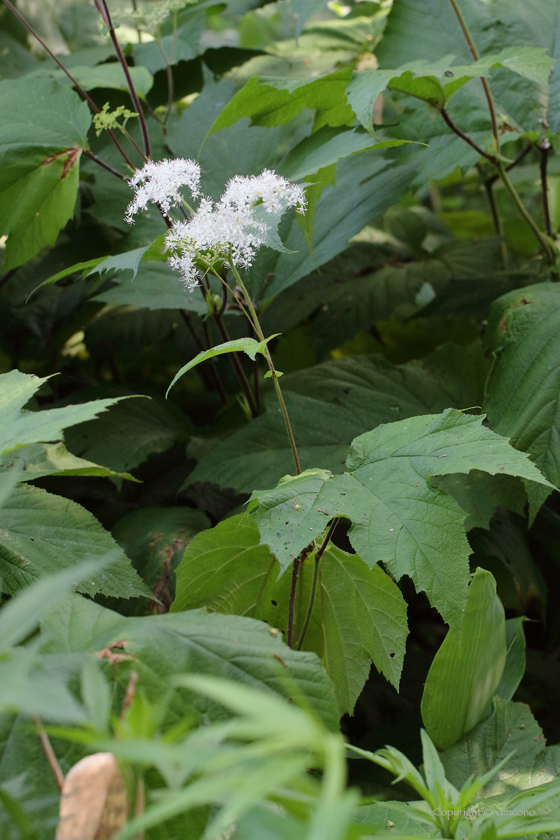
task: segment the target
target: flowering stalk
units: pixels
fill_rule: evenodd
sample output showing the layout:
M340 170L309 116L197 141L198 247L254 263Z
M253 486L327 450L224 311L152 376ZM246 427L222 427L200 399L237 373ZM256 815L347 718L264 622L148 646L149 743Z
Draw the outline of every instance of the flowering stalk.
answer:
M200 166L192 160L174 159L156 163L149 161L128 182L135 190L135 196L128 208L125 218L131 224L135 214L152 202L168 215L172 208L187 209L192 217L173 223L165 239L170 255L167 263L180 273L189 292L201 286L205 297L210 290L206 286L205 277L210 271L229 289L227 282L219 272L230 268L244 296L248 311L240 304L263 347L286 427L297 473L302 471L293 432L275 368L256 312L248 292L239 273L239 266L246 268L251 266L260 247L267 244L271 229L268 218L277 222L286 209L294 206L303 214L306 202L303 189L269 170L264 170L261 175L248 177L236 176L229 181L219 203L202 196L195 212L183 198L180 188L187 186L195 200L200 196ZM258 412L246 377L239 363L238 376L254 417ZM216 322L224 339L227 333L219 312Z

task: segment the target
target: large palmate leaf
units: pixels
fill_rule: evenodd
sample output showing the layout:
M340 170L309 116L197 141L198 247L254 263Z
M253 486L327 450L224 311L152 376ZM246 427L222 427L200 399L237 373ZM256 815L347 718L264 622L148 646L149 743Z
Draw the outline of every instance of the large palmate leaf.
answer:
M38 78L27 78L0 82L0 235L7 235L5 269L11 269L27 261L46 245L53 245L60 230L73 215L78 188L79 170L78 162L83 149L87 147L87 133L91 120L87 104L81 101L76 93L51 81Z
M353 547L370 566L381 560L397 579L407 573L417 588L425 592L447 622L457 631L462 621L469 577L468 558L470 551L464 528L465 513L453 498L431 484L431 476L470 472L474 468L492 474L516 475L544 485L548 484L528 458L511 447L507 441L482 426L482 418L449 409L442 414L417 417L382 426L357 438L353 443L347 462L349 472L330 478L325 471L310 470L297 477L286 476L273 491L254 491L252 506L259 505L255 512L262 538L272 549L284 569L325 528L325 520L341 515L353 522L349 535Z
M555 284L539 284L511 292L498 299L492 306L486 340L488 348L493 351L494 357L484 405L491 427L500 434L509 436L515 447L529 454L543 473L555 486L560 487L560 335L558 329L560 314L560 288Z
M46 652L63 653L99 651L123 640L124 650L135 659L121 662L113 673L117 684L126 687L131 669L139 674L140 682L152 700L161 697L162 687L175 673L199 673L228 678L249 686L277 693L308 709L313 709L332 730L338 729L338 714L331 682L317 657L313 653L292 651L263 623L238 616L223 616L198 610L168 615L137 618L126 618L77 596L68 598L41 626L49 641ZM177 721L183 721L186 713L196 707L192 697L182 693L172 702L171 711ZM212 704L198 709L207 711L212 717L220 717L224 714Z
M149 593L128 560L112 538L91 513L73 501L54 495L33 486L22 485L13 491L0 510L0 579L3 592L13 595L36 580L59 570L76 566L84 560L102 557L112 552L116 558L111 567L98 572L79 584L79 590L92 595L100 593L121 598L144 596Z
M437 413L449 406L463 409L482 403L486 364L480 343L465 347L446 345L424 358L397 367L379 356L346 357L282 377L282 384L303 468L321 467L334 473L341 472L352 439L381 423L425 413ZM271 398L265 414L227 439L201 460L189 478L189 482L209 481L250 494L256 486L272 486L284 475L293 471L293 460L283 420L275 400Z
M333 680L341 711L351 713L369 673L371 662L394 685L398 687L403 661L407 631L406 606L398 587L377 565L371 571L360 557L330 547L323 556L319 570L318 591L310 624L302 648L316 652L322 659L327 671ZM259 530L252 516L234 516L191 540L177 571L177 596L172 608L173 612L202 607L206 607L221 613L247 615L261 619L286 633L290 592L290 575L279 577L280 567L268 548L260 543ZM309 599L314 560L311 556L300 571L298 589L298 602L294 618L294 635L296 642L301 631Z
M425 729L439 749L446 749L473 728L489 712L489 704L500 682L506 661L506 638L504 609L497 595L495 580L489 572L478 569L471 582L463 619L461 642L450 629L436 654L427 677L422 698L421 710Z
M0 375L0 453L7 453L31 443L59 441L63 438L63 430L73 425L82 423L95 417L117 402L119 398L97 400L92 402L44 411L27 411L24 407L47 379L25 374L16 369L8 373Z

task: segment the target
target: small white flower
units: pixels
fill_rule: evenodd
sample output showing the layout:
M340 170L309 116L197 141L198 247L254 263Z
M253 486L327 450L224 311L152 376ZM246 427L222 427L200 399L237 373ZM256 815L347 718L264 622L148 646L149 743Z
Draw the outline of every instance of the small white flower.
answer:
M220 203L238 209L251 208L260 201L268 213L281 214L289 207L296 206L300 213L305 213L306 200L304 191L302 187L291 183L286 179L270 170L266 169L259 175L248 177L236 176L228 182Z
M126 210L125 219L129 224L133 224L133 216L138 212L146 209L148 203L152 202L159 206L162 211L168 214L171 208L180 204L182 200L180 188L186 185L190 190L192 195L195 199L200 193L200 167L196 162L179 158L172 160L164 160L157 162L149 161L128 180L129 185L135 189L135 197Z

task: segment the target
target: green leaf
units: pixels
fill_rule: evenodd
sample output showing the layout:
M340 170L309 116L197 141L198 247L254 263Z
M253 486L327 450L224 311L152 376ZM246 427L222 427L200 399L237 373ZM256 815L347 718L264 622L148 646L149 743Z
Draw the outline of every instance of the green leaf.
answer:
M486 336L487 346L494 356L484 407L491 427L500 434L509 436L513 446L529 454L542 472L555 486L560 487L560 418L559 405L560 383L560 336L557 327L560 316L560 288L554 284L543 283L517 290L501 297L492 305ZM531 505L531 519L536 513L539 506Z
M433 661L425 683L421 706L422 718L427 731L439 749L446 749L459 740L488 714L490 702L500 682L506 659L506 641L504 609L496 593L496 585L493 576L480 568L472 578L465 609L460 643L453 630L449 630Z
M271 340L280 334L275 334L260 342L254 339L246 337L226 342L209 349L210 350L200 352L195 358L181 368L175 376L167 390L166 396L175 383L187 372L200 363L214 357L224 354L236 352L244 352L254 361L258 352L259 354L266 355L266 346Z
M386 89L419 98L441 111L450 98L469 80L476 77L487 78L492 69L504 67L540 85L547 85L553 63L545 49L532 47L512 47L497 54L484 56L478 61L459 66L453 64L454 56L447 56L432 64L421 60L408 63L394 70L371 70L357 71L348 87L348 99L361 123L369 133L373 133L373 107L378 96Z
M78 582L98 573L111 562L111 555L106 558L86 561L76 567L49 576L30 585L22 592L3 605L0 614L0 643L2 652L21 643L31 634L45 614L55 608L60 601Z
M0 81L0 149L1 172L0 179L0 235L8 235L4 271L17 267L36 255L43 247L54 244L60 230L73 215L79 181L78 164L82 149L87 148L87 133L90 123L88 104L82 102L74 91L66 89L51 81L33 78Z
M63 443L51 444L38 443L28 445L3 454L0 458L0 470L21 469L21 473L17 475L19 481L30 481L48 475L73 476L118 477L135 482L139 481L127 472L116 472L110 469L76 457L69 452Z
M262 80L255 76L228 102L210 128L209 134L231 125L242 117L251 117L251 124L271 127L289 122L305 108L316 109L315 129L325 125L336 126L352 123L352 110L346 103L345 89L352 72L349 68L343 68L314 80L270 77Z
M468 515L465 521L465 530L469 531L474 528L489 529L490 521L498 505L523 516L527 498L523 484L520 480L507 475L490 475L478 470L473 470L467 474L459 474L434 477L433 481L434 485L452 496Z
M130 559L144 582L164 606L164 612L173 599L175 588L175 571L183 555L185 548L196 534L210 526L209 520L202 511L179 507L169 508L151 508L143 507L120 519L112 529L112 535ZM146 611L145 599L141 604L142 612Z
M556 746L546 748L546 741L528 706L521 703L507 702L496 696L492 713L441 755L448 779L457 787L461 787L469 776L479 777L487 772L499 761L508 758L500 772L488 782L484 790L486 797L538 787L548 783L560 774L560 748Z
M530 54L520 44L531 45L531 49L544 48L554 59L558 58L557 38L558 24L556 4L541 0L529 10L519 3L512 4L507 0L501 0L481 6L477 0L463 0L461 11L483 63L487 57L510 59L517 57L514 76L506 67L491 70L490 82L497 113L508 115L510 122L534 130L540 130L539 120L546 120L549 98L542 86L546 81L548 57L541 51ZM382 41L375 50L381 67L398 67L412 61L433 62L434 56L453 55L459 65L466 65L473 60L451 4L443 4L436 0L425 0L420 4L412 0L395 0ZM480 129L482 119L490 132L487 107L482 86L474 84L462 89L453 103L457 110L452 116L468 134ZM550 85L558 85L558 63L555 62ZM552 110L556 108L554 94L550 98ZM418 31L424 32L424 37L418 38ZM484 148L486 142L477 140Z
M341 160L337 167L336 187L326 186L317 203L313 238L313 248L310 252L299 223L294 219L284 241L288 253L282 253L274 267L274 278L266 288L265 302L269 302L277 295L301 278L305 277L349 247L349 240L361 231L363 227L382 214L408 190L417 170L411 166L394 166L394 162L385 157L381 150L370 150Z
M283 569L325 528L325 517L344 516L353 522L349 537L353 547L370 567L381 560L398 580L404 573L411 577L417 589L424 591L446 621L459 635L466 599L469 548L463 525L465 514L454 499L431 485L431 477L478 469L493 474L503 472L547 483L528 459L509 446L508 442L482 426L483 418L448 409L438 416L416 417L382 426L355 439L347 460L348 473L328 478L324 474L313 478L317 486L310 491L310 474L286 478L272 491L255 491L253 498L261 505L253 514L262 530L261 535L276 555ZM300 483L305 493L299 496Z
M96 65L92 67L77 65L72 66L71 73L73 77L83 89L88 91L97 88L102 88L122 90L128 92L129 88L122 68L119 62ZM144 98L153 86L153 75L143 66L132 66L128 68L135 90L140 97ZM71 84L63 70L49 70L48 75L54 78L60 83Z
M62 439L64 429L94 418L123 397L105 399L87 403L44 411L28 411L23 408L35 393L49 377L41 378L14 370L9 373L0 375L0 410L2 421L0 428L0 455L31 443L58 441Z
M38 579L64 568L74 567L86 559L105 556L117 548L116 544L91 513L76 503L33 486L23 485L14 490L0 511L0 579L3 592L13 595ZM123 553L119 551L113 565L79 584L78 590L91 595L98 593L121 598L144 596L149 593Z
M473 530L469 538L474 555L474 562L492 572L498 583L498 591L506 607L532 615L535 611L545 613L547 598L547 588L542 575L528 545L525 524L503 510L498 510L493 516L489 530Z
M152 453L166 452L175 442L185 442L193 429L186 417L173 405L160 398L147 398L140 400L125 400L117 405L95 423L83 423L77 425L66 433L66 443L72 453L95 463L123 472L133 469L143 462ZM80 392L75 392L73 398L80 398ZM94 405L104 401L99 399Z
M524 616L516 618L507 619L505 623L506 635L506 645L507 651L504 669L500 682L496 690L496 694L506 701L511 700L521 681L525 671L526 659L525 650L526 644L523 628Z
M136 277L121 276L110 278L116 283L113 287L95 295L91 300L98 301L118 306L126 305L137 307L144 307L151 310L172 309L184 309L202 316L207 315L207 305L200 295L187 292L177 273L165 264L157 264L145 265L141 263Z
M303 648L318 653L334 683L340 711L351 713L370 671L371 663L394 685L398 687L403 662L407 632L406 605L398 588L390 578L377 566L370 570L360 557L348 554L331 545L321 560L318 589L314 610ZM290 592L290 575L279 577L280 567L266 546L260 543L259 530L252 516L233 517L198 535L189 544L177 572L177 595L171 612L203 607L222 613L246 615L261 619L286 633ZM297 606L294 624L295 640L300 634L309 598L314 559L310 556L300 571Z
M197 3L194 7L189 4L177 13L176 34L172 15L166 20L161 28L161 34L160 45L154 40L134 45L135 63L142 65L153 73L166 68L166 62L163 56L171 56L174 63L182 61L190 61L198 55L200 50L200 40L205 27L208 3Z
M148 261L163 262L166 258L164 252L164 235L157 237L153 243L115 256L101 257L75 264L44 280L34 291L43 286L52 284L73 274L79 274L82 279L97 273L102 274L106 271L132 271L132 281L136 278L141 262Z
M338 713L331 682L316 656L312 653L292 651L263 623L239 616L224 616L199 610L165 615L126 619L78 596L71 596L41 624L50 641L45 651L52 653L98 651L118 640L126 640L124 651L137 657L131 662L122 662L114 673L118 684L125 688L131 670L136 671L149 699L154 700L161 697L162 685L167 684L171 674L191 673L217 676L293 699L294 704L315 712L329 729L338 731ZM181 692L170 703L173 722L183 721L189 710L204 712L212 719L220 719L224 714L213 705L203 707L193 701L193 697Z
M441 411L450 405L461 408L482 404L486 364L480 344L476 343L466 348L446 344L425 358L396 367L379 356L349 357L326 363L283 377L282 385L303 469L318 467L341 473L352 439L381 423L391 423L394 419ZM266 413L228 438L202 459L189 477L188 482L209 481L250 494L256 486L274 486L282 476L293 471L293 459L282 416L275 398L268 400Z
M397 139L374 142L369 134L359 133L354 129L349 131L325 126L301 141L285 156L277 170L283 176L293 181L300 180L324 167L337 163L339 159L371 149L395 147L412 141L402 141Z

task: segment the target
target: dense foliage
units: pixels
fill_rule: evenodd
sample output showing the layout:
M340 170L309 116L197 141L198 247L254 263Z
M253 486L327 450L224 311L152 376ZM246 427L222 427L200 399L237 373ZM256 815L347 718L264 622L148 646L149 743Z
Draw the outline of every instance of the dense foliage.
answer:
M560 0L277 0L132 0L132 4L3 0L0 20L0 837L11 839L282 840L345 840L370 836L496 839L560 834L560 482Z

